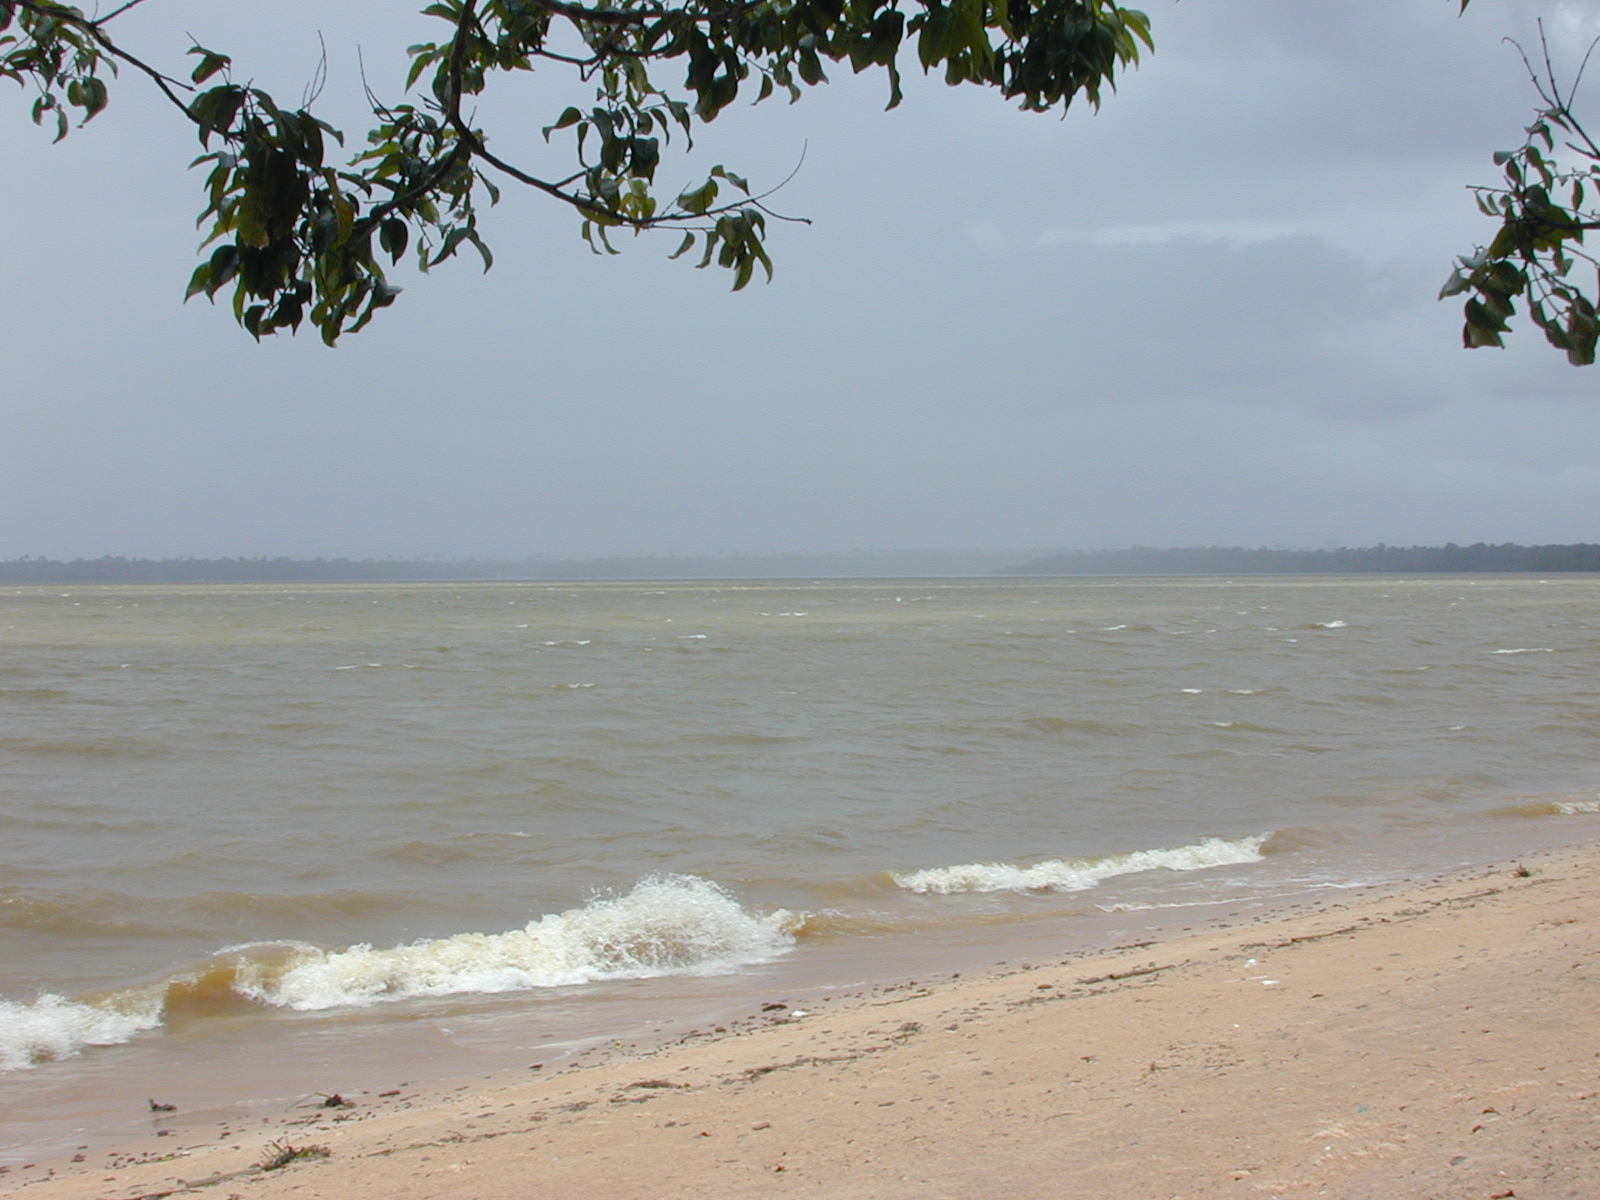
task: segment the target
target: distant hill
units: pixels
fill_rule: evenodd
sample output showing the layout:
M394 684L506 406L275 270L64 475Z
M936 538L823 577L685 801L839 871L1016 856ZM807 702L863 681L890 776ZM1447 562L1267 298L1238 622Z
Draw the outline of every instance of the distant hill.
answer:
M1546 573L1584 571L1600 573L1600 545L1589 543L1525 546L1510 543L1480 544L1400 547L1381 544L1371 547L1312 550L1224 547L1186 548L1132 548L1120 550L1082 551L1049 555L1002 569L1001 574L1019 576L1094 575L1190 575L1527 572Z
M0 562L0 584L343 582L694 579L931 577L995 575L1007 558L997 553L931 551L823 556L621 557L590 559L461 560L299 559L286 557L141 559L117 556L63 561L32 557Z

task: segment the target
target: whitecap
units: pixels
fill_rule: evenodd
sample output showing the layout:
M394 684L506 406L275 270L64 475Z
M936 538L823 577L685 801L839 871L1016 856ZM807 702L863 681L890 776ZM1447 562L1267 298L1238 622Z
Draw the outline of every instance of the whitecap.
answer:
M0 1072L28 1068L39 1062L70 1057L87 1047L125 1043L139 1033L161 1024L161 1008L158 998L122 1011L112 1007L80 1003L52 994L44 994L30 1004L0 999Z
M1271 833L1231 840L1215 837L1175 848L1137 851L1095 859L1057 859L1026 866L1004 863L979 863L933 868L891 875L897 886L911 891L928 894L1042 890L1075 891L1091 889L1107 878L1159 869L1189 871L1261 861L1261 849Z
M523 928L500 933L466 933L384 949L362 944L335 953L305 948L283 969L252 972L242 963L238 991L265 1004L304 1011L364 1005L413 997L502 992L575 985L597 981L721 973L772 960L792 948L799 918L783 909L761 917L746 911L720 886L692 875L647 877L626 894L600 897L579 908L538 918Z

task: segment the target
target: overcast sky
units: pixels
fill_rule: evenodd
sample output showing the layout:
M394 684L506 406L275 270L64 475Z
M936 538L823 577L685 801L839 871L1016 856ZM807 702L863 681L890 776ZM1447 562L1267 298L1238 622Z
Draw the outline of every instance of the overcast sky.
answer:
M890 114L881 78L835 76L792 108L779 102L728 113L702 134L695 163L668 159L661 178L686 183L717 161L769 183L805 162L776 204L815 223L774 229L775 282L729 295L726 274L666 261L674 236L624 240L621 258L591 257L569 212L514 190L482 223L497 266L485 277L472 254L416 281L371 327L329 351L312 332L253 343L219 306L180 300L194 261L200 183L193 134L129 73L113 88L111 110L57 146L29 123L24 92L1 89L7 235L1 273L0 556L572 556L1217 545L1600 541L1600 368L1573 369L1523 323L1507 352L1459 349L1459 305L1434 300L1455 256L1492 235L1463 185L1495 181L1491 152L1518 143L1536 100L1506 36L1532 42L1542 14L1560 65L1572 66L1600 27L1600 3L1478 0L1459 18L1454 0L1150 0L1158 49L1095 114L1025 115L987 91L922 83ZM329 114L359 139L357 46L379 91L404 77L399 48L432 32L405 2L229 4L151 0L117 24L140 55L181 72L187 31L293 102L315 66L318 28L330 47ZM503 108L532 130L588 95L553 77ZM542 145L506 128L501 145Z

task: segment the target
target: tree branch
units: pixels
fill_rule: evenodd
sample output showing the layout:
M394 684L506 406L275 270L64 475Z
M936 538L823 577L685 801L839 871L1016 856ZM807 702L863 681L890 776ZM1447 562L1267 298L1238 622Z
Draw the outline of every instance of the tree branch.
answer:
M40 0L11 0L17 7L79 28L93 38L102 51L132 66L149 77L169 100L188 116L188 104L172 89L176 88L191 92L195 90L191 85L168 76L121 48L99 26L144 0L131 0L108 16L97 21L88 19L78 10Z
M749 0L721 10L692 13L664 8L636 9L596 9L560 0L532 0L537 6L553 14L562 16L574 22L617 26L638 25L671 17L684 18L694 22L718 22L731 20L748 12L768 0Z
M102 17L96 18L93 23L97 26L108 23L128 11L142 4L145 0L128 0L109 13Z

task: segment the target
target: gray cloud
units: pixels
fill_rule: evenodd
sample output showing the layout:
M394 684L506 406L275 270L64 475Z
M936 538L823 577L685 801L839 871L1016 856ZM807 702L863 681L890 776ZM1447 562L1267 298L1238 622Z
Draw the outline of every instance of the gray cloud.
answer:
M621 259L591 258L568 215L516 194L484 221L499 264L487 278L462 262L407 285L400 306L332 353L306 338L256 346L205 303L178 304L194 251L194 139L125 79L109 113L54 148L14 109L0 128L12 237L0 293L8 376L0 554L590 554L1155 544L1594 540L1600 483L1587 449L1600 433L1592 373L1573 371L1524 331L1506 353L1459 351L1455 310L1432 299L1453 255L1487 235L1462 185L1492 176L1488 152L1517 138L1533 99L1501 35L1529 36L1535 5L1406 0L1296 6L1217 1L1154 7L1159 51L1097 115L1027 116L976 90L918 84L902 110L882 115L882 81L841 77L799 104L733 112L702 136L700 167L722 160L771 180L806 162L778 203L816 223L776 231L777 282L730 297L722 280L663 260L666 243L629 245ZM294 97L316 56L311 24L326 28L335 108L352 109L354 46L362 44L369 71L426 27L376 4L274 6L274 14L163 0L146 8L220 48L261 55L260 77ZM1593 19L1586 6L1552 5L1564 55ZM536 79L516 100L536 113L566 102Z

